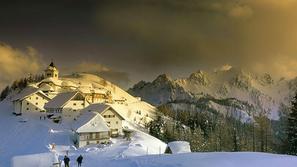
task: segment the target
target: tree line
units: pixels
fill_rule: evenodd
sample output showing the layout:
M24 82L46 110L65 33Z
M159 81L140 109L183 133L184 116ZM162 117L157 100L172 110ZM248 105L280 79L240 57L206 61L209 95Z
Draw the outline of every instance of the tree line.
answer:
M23 78L13 81L13 83L12 84L7 86L1 91L0 96L0 101L4 100L12 91L20 91L24 89L24 88L28 86L28 84L39 82L45 78L43 74L37 74L35 75L31 75L27 77Z
M165 142L180 140L187 141L190 143L192 151L197 152L222 151L242 151L263 152L278 153L296 155L297 153L297 92L289 108L281 104L281 111L279 120L270 120L264 112L253 116L253 121L249 122L245 122L233 117L228 114L224 115L220 113L205 111L193 112L195 111L174 111L164 105L159 108L160 113L156 119L148 124L149 133Z

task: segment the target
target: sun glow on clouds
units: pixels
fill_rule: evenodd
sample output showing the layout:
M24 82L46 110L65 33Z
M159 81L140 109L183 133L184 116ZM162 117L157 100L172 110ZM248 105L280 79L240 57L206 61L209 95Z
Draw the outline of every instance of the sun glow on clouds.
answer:
M31 73L32 74L38 73L41 67L41 61L39 56L37 52L34 48L30 47L28 47L26 51L24 51L13 48L7 44L1 43L0 46L0 88L4 88L2 87L6 85L4 84L9 84L14 80L27 76Z

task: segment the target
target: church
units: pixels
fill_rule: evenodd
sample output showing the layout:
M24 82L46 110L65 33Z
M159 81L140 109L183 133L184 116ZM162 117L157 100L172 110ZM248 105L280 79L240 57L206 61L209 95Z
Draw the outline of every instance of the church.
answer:
M16 114L22 114L28 112L40 112L45 114L45 112L44 105L50 101L56 94L51 92L55 92L56 84L53 84L58 82L58 76L59 72L55 66L53 62L51 62L49 66L45 69L45 79L36 85L31 85L27 87L20 92L15 96L12 99L13 107L15 115ZM48 82L50 80L53 82Z

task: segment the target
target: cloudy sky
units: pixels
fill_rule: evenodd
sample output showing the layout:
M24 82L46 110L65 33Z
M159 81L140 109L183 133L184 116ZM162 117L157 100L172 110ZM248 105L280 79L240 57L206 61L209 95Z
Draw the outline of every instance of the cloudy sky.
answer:
M99 1L83 0L68 0L34 1L26 0L0 4L0 86L9 83L16 78L41 71L52 59L64 74L73 71L83 71L96 73L121 85L126 87L140 80L151 80L161 73L167 73L175 77L186 76L190 73L199 69L208 70L213 69L225 64L243 68L253 72L270 73L276 77L283 76L289 78L297 76L297 0L123 0L103 0Z

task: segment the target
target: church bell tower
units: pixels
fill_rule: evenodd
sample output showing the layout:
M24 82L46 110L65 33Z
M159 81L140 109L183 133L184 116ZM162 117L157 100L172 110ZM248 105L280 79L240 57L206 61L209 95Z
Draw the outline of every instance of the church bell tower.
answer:
M53 62L51 62L49 66L48 66L46 70L45 68L45 77L48 78L52 77L53 78L58 79L59 75L59 72L55 66Z

